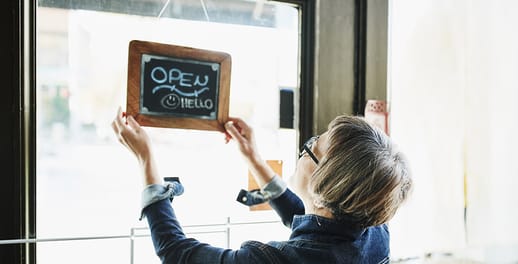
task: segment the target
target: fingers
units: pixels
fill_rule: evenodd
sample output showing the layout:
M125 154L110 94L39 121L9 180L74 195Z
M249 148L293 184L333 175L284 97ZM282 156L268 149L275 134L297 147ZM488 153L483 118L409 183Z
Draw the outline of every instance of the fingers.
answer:
M234 117L229 117L229 121L232 121L237 127L242 129L243 130L247 131L251 130L251 127L244 121L240 118Z
M240 143L244 141L245 141L245 139L238 130L234 124L233 121L230 121L225 124L226 131L230 134L230 136Z
M124 128L123 122L122 119L122 115L123 115L121 107L119 107L117 111L116 117L114 119L111 124L113 130L119 142L123 145L127 146L127 144L125 140L122 135L122 131Z
M112 120L111 126L113 130L115 133L115 134L119 134L120 132L120 130L115 120L113 122Z
M134 116L128 116L126 120L127 120L127 123L133 130L138 131L140 130L140 126L137 121L132 117Z
M232 137L227 131L224 132L225 138L225 144L229 143Z
M111 124L112 128L117 135L119 135L123 127L122 116L122 110L120 106L117 111L117 115L116 116L112 122Z
M122 111L121 107L119 105L116 116L112 122L111 126L115 133L119 142L124 145L124 146L129 147L127 139L128 136L132 136L130 134L134 133L133 130L140 128L140 127L136 121L131 117L131 118L126 118L126 122L124 119L126 117L126 113ZM132 125L130 127L128 121L129 120L133 121Z
M133 116L127 116L125 112L122 112L121 106L120 108L119 106L116 117L112 123L112 127L116 133L120 133L124 130L125 130L128 125L132 130L137 131L141 128L139 124L134 118ZM124 121L124 118L126 118L126 121Z
M112 127L116 133L120 133L124 128L124 122L123 118L125 115L124 111L123 113L121 107L119 107L117 111L117 114L115 118L112 123Z

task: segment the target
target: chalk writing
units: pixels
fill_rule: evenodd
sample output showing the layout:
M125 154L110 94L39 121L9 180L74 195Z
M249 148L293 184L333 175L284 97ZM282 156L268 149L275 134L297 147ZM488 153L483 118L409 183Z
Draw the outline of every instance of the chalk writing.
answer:
M217 103L219 68L219 64L206 62L194 61L143 54L142 71L143 71L142 86L143 103L141 109L151 114L160 114L189 116L191 115L203 118L214 119L217 111Z

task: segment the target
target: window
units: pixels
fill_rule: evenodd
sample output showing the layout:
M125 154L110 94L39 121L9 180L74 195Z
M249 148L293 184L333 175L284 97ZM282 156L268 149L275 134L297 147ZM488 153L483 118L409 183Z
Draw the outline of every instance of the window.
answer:
M75 263L106 262L108 257L115 262L149 263L150 259L155 260L145 221L139 222L141 180L136 161L114 138L110 125L118 106L125 106L128 43L136 39L228 52L232 57L232 71L230 99L230 115L245 118L255 129L259 147L264 159L283 161L283 177L291 176L296 158L298 135L297 129L280 129L280 93L287 90L299 95L300 15L296 6L281 3L229 0L219 1L113 1L100 3L87 1L49 1L41 0L37 9L37 149L37 220L37 238L47 242L37 244L38 263L69 263L70 256L94 250L96 254L83 254ZM187 191L175 200L175 207L180 221L189 235L216 246L237 248L242 241L252 238L265 241L288 239L289 230L280 225L273 211L251 211L235 201L239 189L248 187L247 169L235 146L224 144L223 135L217 132L189 130L146 128L153 140L160 172L164 176L179 176ZM241 223L254 224L245 233ZM109 250L104 255L100 249Z

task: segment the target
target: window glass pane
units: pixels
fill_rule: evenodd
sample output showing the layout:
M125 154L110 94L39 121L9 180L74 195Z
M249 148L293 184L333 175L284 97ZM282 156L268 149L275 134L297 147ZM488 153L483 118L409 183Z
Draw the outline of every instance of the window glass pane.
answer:
M38 238L57 237L128 235L132 228L147 226L145 221L139 222L140 208L141 175L135 158L117 142L110 125L118 106L126 107L127 59L129 41L136 39L227 52L232 56L232 69L230 95L230 115L244 118L254 127L259 147L264 159L283 161L283 178L292 174L296 157L297 130L279 128L280 90L285 88L298 94L299 15L297 8L286 4L231 0L221 1L95 1L47 1L41 0L37 10L37 227ZM175 208L182 224L225 223L228 217L237 221L242 219L267 221L278 220L272 211L252 211L235 201L238 191L248 186L248 170L235 145L224 143L224 135L218 132L156 128L146 128L152 138L161 176L179 176L186 188L186 192L175 200ZM271 232L271 240L288 238L286 234Z
M90 240L75 240L51 242L39 242L37 251L38 249L37 263L68 263L81 264L104 263L130 263L131 251L130 244L127 239L94 239ZM156 264L160 262L152 262Z

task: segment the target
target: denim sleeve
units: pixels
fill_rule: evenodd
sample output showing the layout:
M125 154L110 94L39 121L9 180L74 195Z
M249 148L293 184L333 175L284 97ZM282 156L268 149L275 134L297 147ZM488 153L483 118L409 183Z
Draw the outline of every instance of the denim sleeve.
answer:
M275 175L272 180L268 183L261 189L256 189L248 191L243 189L241 189L238 195L236 200L244 205L251 206L263 203L276 198L283 194L287 188L286 184L279 176Z
M163 263L188 263L192 264L201 263L221 263L225 264L236 263L286 263L282 261L272 261L272 258L280 256L277 250L259 242L259 246L248 243L243 244L239 250L234 250L214 247L191 238L186 237L176 217L170 202L166 198L151 204L144 209L143 212L148 222L155 251Z
M279 176L275 175L272 180L268 183L262 188L262 192L266 198L266 200L275 199L282 195L286 190L287 189L287 185L286 184Z
M291 226L294 215L305 215L305 209L301 199L288 188L280 195L276 198L269 201L270 206L273 208L280 217L284 225L291 228Z
M164 185L160 184L153 184L146 186L142 193L141 204L141 208L143 209L152 204L159 201L166 199L172 200L175 196L182 195L184 190L182 185L178 182L166 182ZM144 216L142 209L141 215L139 219L140 221Z
M280 217L284 225L290 228L294 215L303 215L305 211L304 206L300 198L287 188L286 184L279 176L275 175L272 180L261 189L253 190L251 191L241 190L236 200L241 203L250 206L266 202L268 201L270 205Z

